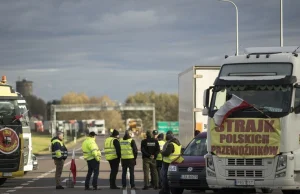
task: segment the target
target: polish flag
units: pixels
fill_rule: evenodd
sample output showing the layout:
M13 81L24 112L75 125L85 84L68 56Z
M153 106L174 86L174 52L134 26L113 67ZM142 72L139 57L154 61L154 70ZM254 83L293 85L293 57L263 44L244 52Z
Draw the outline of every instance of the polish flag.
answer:
M76 171L75 156L75 150L73 149L72 159L71 162L70 169L73 176L73 182L75 185L76 181Z
M254 107L253 106L237 96L233 94L232 95L231 99L226 102L223 106L221 106L219 110L215 113L213 118L215 123L217 126L221 126L227 117L232 113L236 111L250 107Z

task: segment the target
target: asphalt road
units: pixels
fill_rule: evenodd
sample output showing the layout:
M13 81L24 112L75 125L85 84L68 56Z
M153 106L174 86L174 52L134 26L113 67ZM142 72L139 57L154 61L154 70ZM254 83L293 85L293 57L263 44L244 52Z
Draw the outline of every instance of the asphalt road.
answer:
M21 178L9 179L5 184L0 187L0 194L6 194L10 193L17 194L42 194L40 193L47 194L59 193L74 194L85 192L98 192L110 194L150 194L157 193L160 191L151 189L146 191L142 190L143 184L143 180L142 161L140 156L138 157L137 164L135 168L135 181L137 189L133 190L128 189L126 190L109 190L109 177L110 169L109 164L103 156L100 165L100 172L99 177L98 184L102 191L84 191L84 182L87 170L86 162L81 158L81 145L77 145L73 148L78 151L76 151L77 181L75 187L76 188L66 188L66 186L64 190L56 190L55 187L54 172L55 174L55 166L52 160L50 155L38 156L39 169L32 172L30 172ZM62 176L63 185L65 185L68 179L70 170L70 158L66 160ZM105 137L97 137L97 142L100 149L104 149L103 148ZM117 179L117 185L121 187L121 169L120 167ZM281 194L281 191L274 191L273 194ZM140 142L137 141L138 148L140 148ZM184 194L191 193L191 191L185 191ZM130 188L128 180L127 182L129 188ZM211 191L206 191L207 193L211 193ZM260 191L256 193L261 193Z

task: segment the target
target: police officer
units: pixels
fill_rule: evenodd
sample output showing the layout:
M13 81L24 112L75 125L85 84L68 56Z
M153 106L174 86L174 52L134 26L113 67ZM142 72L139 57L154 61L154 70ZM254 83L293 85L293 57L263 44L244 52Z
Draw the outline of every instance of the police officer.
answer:
M64 189L61 184L61 176L64 164L64 161L67 159L68 155L68 151L63 142L63 140L64 136L62 132L58 132L56 137L52 138L51 141L52 158L56 167L55 177L56 185L56 189Z
M181 163L183 160L181 156L180 157L181 151L181 145L178 139L174 138L172 131L168 131L166 135L166 138L167 142L164 147L162 152L161 153L163 157L163 160L161 172L162 184L162 188L159 193L162 194L169 194L170 192L167 175L169 165L173 162Z
M161 151L162 151L165 144L164 138L164 134L162 133L160 133L157 137L160 148L160 152L157 157L156 160L156 164L159 180L159 187L161 190L161 178L160 173L162 166L162 158Z
M134 172L134 166L136 165L137 151L137 147L135 142L132 138L132 132L127 130L125 133L124 137L120 140L121 153L122 173L122 183L123 189L126 189L126 178L127 170L129 167L130 177L130 181L131 189L135 189Z
M153 138L157 140L158 135L158 131L157 130L153 130L152 132L153 136ZM153 187L154 188L153 180L153 176L150 170L150 178L151 176L150 186L148 187ZM158 183L160 186L159 178L160 180L159 176L160 178L159 170L158 172Z
M105 149L104 147L105 152L105 156L107 161L109 162L111 170L110 177L110 189L120 189L120 188L116 186L116 179L118 171L121 155L121 150L119 140L119 132L115 129L114 129L111 134L111 136L106 139L105 142Z
M95 140L96 140L95 136L96 136L95 132L92 131L91 133L90 131L88 136L82 144L83 158L87 161L88 171L85 181L85 190L91 190L89 187L89 183L92 175L93 173L93 180L92 182L93 190L97 190L98 189L97 186L99 173L100 161L101 157L101 153Z
M144 186L143 190L145 190L149 189L149 167L152 175L152 178L154 189L158 189L158 175L156 167L156 158L160 151L158 141L152 137L152 135L150 131L147 131L146 134L146 139L142 140L141 145L141 149L143 161L144 181Z

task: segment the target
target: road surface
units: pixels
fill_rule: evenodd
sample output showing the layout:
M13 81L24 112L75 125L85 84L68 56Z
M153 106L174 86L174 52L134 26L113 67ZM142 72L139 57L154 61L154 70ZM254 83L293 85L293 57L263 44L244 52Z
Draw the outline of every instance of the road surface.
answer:
M80 194L83 192L99 192L107 194L150 194L157 193L160 191L151 189L146 191L142 190L143 185L143 181L142 162L140 155L137 160L137 164L135 168L135 181L137 190L130 190L129 181L127 181L128 189L124 190L109 190L109 177L110 169L109 164L103 156L100 165L100 171L98 183L99 187L103 190L99 191L84 191L84 182L87 170L86 162L81 158L81 145L77 145L74 147L76 151L77 149L76 156L77 176L77 180L76 184L74 188L66 188L66 186L64 190L56 190L55 187L54 172L55 174L55 166L52 160L50 155L38 156L39 169L32 172L30 172L21 178L9 179L5 184L0 187L0 194L10 194L8 193L17 194L51 194L55 193L74 194ZM63 183L65 187L65 185L69 175L70 170L70 157L66 160L62 176ZM100 149L103 149L105 137L97 137L97 142ZM120 167L117 179L117 185L121 188L121 169ZM281 194L281 191L274 191L273 194ZM137 141L138 150L140 148L140 142ZM191 193L191 191L185 191L184 194ZM207 193L211 193L210 191L206 191ZM259 190L257 193L261 193Z

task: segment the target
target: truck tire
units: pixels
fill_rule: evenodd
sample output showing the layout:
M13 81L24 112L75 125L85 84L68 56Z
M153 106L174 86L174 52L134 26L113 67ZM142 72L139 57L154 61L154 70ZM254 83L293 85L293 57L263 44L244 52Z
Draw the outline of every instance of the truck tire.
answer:
M282 193L285 194L300 194L300 191L298 190L282 190Z
M261 189L262 191L262 193L272 193L273 191L274 190L270 189L264 188L266 189Z
M4 184L6 182L7 178L0 178L0 186Z
M179 188L170 188L171 193L174 194L182 194L184 190L185 189Z

